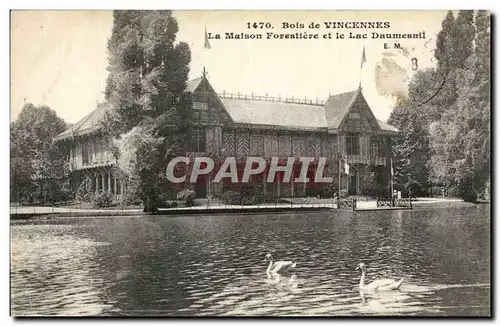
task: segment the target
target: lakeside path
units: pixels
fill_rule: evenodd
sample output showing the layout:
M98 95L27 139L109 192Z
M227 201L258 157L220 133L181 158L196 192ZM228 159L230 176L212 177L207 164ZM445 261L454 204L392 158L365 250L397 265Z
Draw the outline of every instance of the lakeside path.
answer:
M254 212L287 211L294 210L298 211L305 210L315 210L336 209L336 205L331 203L313 203L309 204L286 204L246 205L205 205L186 207L163 209L159 209L159 215L192 214L214 213L235 212ZM85 216L120 216L141 215L146 214L140 209L84 209L61 207L25 206L20 206L16 207L10 207L10 212L11 218L26 218L38 216L51 216L55 215L60 216L84 217Z
M32 206L10 206L10 214L40 214L79 213L107 213L112 214L114 213L119 214L124 212L127 213L138 213L142 212L142 209L92 209L61 207Z
M253 205L226 205L216 204L164 209L160 209L159 215L219 214L228 213L253 213L303 211L308 211L337 209L337 205L331 202L331 200L319 199L316 203L312 202L306 203L288 203ZM10 207L10 218L27 218L41 216L89 217L104 216L136 216L146 214L140 208L126 209L93 209L62 207L24 206L14 206ZM459 199L425 198L416 198L412 203L413 207L433 207L440 208L454 206L472 206L475 204L470 203L466 203ZM399 210L410 209L403 207L388 207L378 208L375 200L369 201L357 201L357 211L388 210Z

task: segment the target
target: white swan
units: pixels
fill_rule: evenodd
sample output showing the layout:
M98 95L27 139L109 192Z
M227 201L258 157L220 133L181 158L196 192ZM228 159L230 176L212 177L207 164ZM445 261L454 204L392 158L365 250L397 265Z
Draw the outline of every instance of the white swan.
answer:
M362 273L361 279L359 285L360 290L370 290L383 291L396 290L400 287L404 280L404 276L398 281L391 279L382 279L376 280L369 284L365 284L366 268L365 263L361 263L357 266L356 270L361 269Z
M286 272L296 267L296 262L290 261L278 261L274 262L271 254L267 254L264 260L269 261L269 265L266 272L269 274L270 273L279 273Z

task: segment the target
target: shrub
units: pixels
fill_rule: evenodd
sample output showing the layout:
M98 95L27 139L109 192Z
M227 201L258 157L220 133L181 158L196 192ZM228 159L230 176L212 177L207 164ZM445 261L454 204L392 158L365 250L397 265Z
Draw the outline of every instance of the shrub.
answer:
M143 204L143 203L142 199L130 196L128 196L124 202L127 204L125 205L138 206L139 206Z
M184 201L184 205L187 206L193 206L194 204L195 194L196 194L194 190L187 188L186 188L182 190L177 194L177 199L180 200Z
M266 195L262 194L258 194L260 195L255 196L254 201L255 204L261 204L265 203L272 204L279 202L282 202L278 196L274 194L270 194Z
M340 198L346 198L348 193L346 189L342 189L340 192Z
M170 200L167 195L166 193L162 192L158 195L158 207L170 207Z
M122 200L125 205L131 205L138 206L143 204L141 197L140 184L138 177L134 176L132 177L124 178L119 181L122 183L123 189Z
M485 188L482 194L482 199L489 201L491 197L491 182L489 178L488 178L487 182L486 180Z
M253 197L253 202L254 204L267 203L265 202L269 201L270 196L265 196L264 194L260 193Z
M92 203L95 208L101 208L110 207L112 203L112 194L109 192L99 192L92 197Z
M241 204L244 205L250 205L257 204L256 198L257 197L245 194L242 196L241 197Z
M326 186L318 185L319 184L314 184L310 187L306 189L305 193L306 197L323 198L332 198L332 197L336 191L337 187L336 185L332 183Z
M307 188L306 187L305 193L307 197L315 197L315 198L319 196L322 190L316 187L312 186Z
M224 204L229 205L253 205L262 202L264 197L260 195L255 195L251 193L247 192L239 192L228 190L230 191L227 191L222 195L221 200Z
M169 201L165 202L163 206L166 208L177 208L179 205L180 204L176 201Z
M241 205L241 197L240 193L233 191L229 190L229 191L224 192L221 199L222 199L223 203L227 205Z
M390 192L387 187L388 186L384 185L378 184L376 188L376 196L380 198L389 198L390 196Z
M338 185L337 185L333 183L329 183L324 189L322 196L324 198L330 198L334 197L334 195L338 190Z
M373 197L376 196L376 190L375 186L366 186L362 191L362 195L367 196Z
M246 196L252 196L256 195L263 194L263 185L260 183L252 183L250 184L241 184L239 188L240 193L244 194Z
M94 195L93 186L92 180L88 177L87 176L80 184L77 189L76 194L76 199L83 202L89 202L93 199Z

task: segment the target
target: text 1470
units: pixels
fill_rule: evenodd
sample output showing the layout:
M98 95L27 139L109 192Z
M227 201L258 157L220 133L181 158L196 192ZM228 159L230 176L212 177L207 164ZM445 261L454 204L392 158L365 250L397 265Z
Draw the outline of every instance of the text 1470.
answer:
M250 29L252 28L257 29L269 29L273 28L271 24L272 23L266 22L247 22L247 28Z

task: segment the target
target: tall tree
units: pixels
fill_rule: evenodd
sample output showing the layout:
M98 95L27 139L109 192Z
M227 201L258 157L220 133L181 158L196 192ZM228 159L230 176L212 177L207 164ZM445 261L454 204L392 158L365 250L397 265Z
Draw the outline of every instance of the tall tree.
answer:
M190 95L185 92L191 56L187 43L175 43L178 24L170 11L115 11L112 35L108 43L109 57L109 75L106 90L106 100L110 109L103 125L104 132L116 138L129 134L136 127L140 127L134 130L135 137L123 137L121 146L133 151L138 161L134 164L135 174L140 176L141 195L145 211L155 211L158 200L158 181L168 159L183 149L191 125L192 105ZM148 139L156 139L156 141L136 142L137 138ZM117 150L117 156L129 154ZM127 140L135 141L129 145L122 144Z
M30 103L26 103L23 107L19 115L15 121L11 123L11 135L16 143L19 151L26 153L23 155L36 155L36 153L43 151L52 140L52 138L66 129L67 125L65 121L59 117L55 111L46 106L37 107ZM31 159L33 156L29 156Z
M435 57L438 60L436 70L432 69L417 73L412 80L409 87L409 95L391 115L390 122L399 127L402 133L395 142L395 154L398 160L395 172L401 182L401 187L406 190L423 189L426 185L424 178L428 177L431 182L448 185L454 194L472 202L483 190L488 179L489 160L490 106L489 97L490 79L489 62L490 58L489 43L489 12L479 11L474 18L474 12L469 10L458 11L456 19L451 11L447 13L436 43Z
M394 125L400 130L400 134L394 139L393 146L393 151L395 159L395 185L407 195L416 196L427 196L429 189L429 171L427 164L430 157L429 146L429 136L427 127L429 123L438 113L438 109L432 103L420 104L427 99L432 91L427 85L433 83L436 74L434 70L430 69L429 70L418 72L411 81L409 87L409 95L408 99L401 99L397 107L392 112L388 122Z
M11 132L10 153L10 191L11 201L20 201L28 198L32 191L33 186L31 177L33 172L31 161L26 157L27 155L22 150L16 139L16 135Z
M18 117L11 125L11 195L23 198L56 200L62 199L64 191L61 190L68 174L67 159L59 148L53 144L52 139L67 128L66 122L57 116L56 112L46 106L37 107L30 103L26 103Z
M463 68L468 58L473 52L473 47L475 32L473 21L475 13L471 10L460 10L455 20L452 11L449 11L442 23L442 29L438 34L434 54L437 61L437 74L442 81L437 90L437 96L433 99L433 103L440 108L450 108L454 106L457 96L457 87L456 83L458 70Z
M31 163L33 172L31 176L33 183L33 194L35 198L45 203L50 202L52 203L57 202L66 201L71 198L71 188L69 178L70 172L68 160L64 150L57 144L51 143L43 152L39 153Z
M480 196L490 198L490 179L491 177L489 172L491 168L491 69L490 65L491 59L490 31L491 21L491 15L489 11L485 10L479 10L476 15L475 20L476 33L475 44L476 44L475 51L476 59L475 70L476 70L474 83L477 87L477 93L476 104L478 111L475 122L475 128L479 133L479 137L475 138L478 142L477 146L482 154L480 157L480 163L476 167L475 180L477 189L481 190Z
M429 165L431 169L432 178L450 185L457 195L469 201L475 201L478 196L482 196L489 180L490 152L490 109L489 90L490 86L489 69L489 20L486 13L480 11L476 16L475 25L477 29L475 36L476 45L473 51L469 51L468 43L460 46L464 53L456 51L454 57L457 67L454 72L455 79L454 83L457 90L453 103L450 107L446 107L442 116L439 120L431 124L431 140L430 144L432 155ZM474 30L474 26L471 27L471 16L469 11L461 11L458 16L456 29L469 40ZM464 56L469 53L468 58L462 62ZM454 35L460 35L457 31ZM455 44L459 43L455 39Z
M450 60L451 54L449 50L452 46L451 41L451 35L453 30L455 19L452 11L448 11L446 16L442 23L440 32L438 33L436 43L436 48L434 52L434 55L438 62L437 66L440 73L441 73L441 70L448 70L448 65L450 64Z
M476 46L475 51L477 57L476 68L478 72L478 76L482 76L489 82L490 72L491 51L490 40L490 30L491 16L488 10L478 10L475 20L476 34L475 42ZM489 99L490 95L488 86L482 89L482 96Z
M461 69L465 67L468 59L472 54L473 52L475 34L474 19L474 10L460 10L457 15L450 37L450 48L449 48L452 67L456 69Z

